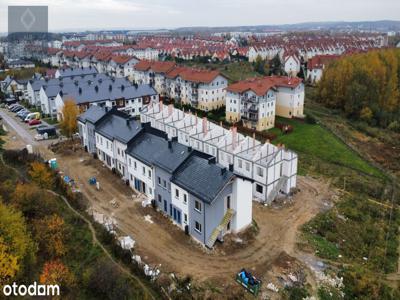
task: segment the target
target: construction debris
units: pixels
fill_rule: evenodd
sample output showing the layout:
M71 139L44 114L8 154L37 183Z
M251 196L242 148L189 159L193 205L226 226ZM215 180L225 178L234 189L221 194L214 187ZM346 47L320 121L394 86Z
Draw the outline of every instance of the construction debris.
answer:
M146 221L152 224L154 223L154 222L151 217L150 215L147 215L144 217L145 221Z
M274 292L278 293L279 291L279 289L272 283L268 283L267 285L267 289L268 289Z

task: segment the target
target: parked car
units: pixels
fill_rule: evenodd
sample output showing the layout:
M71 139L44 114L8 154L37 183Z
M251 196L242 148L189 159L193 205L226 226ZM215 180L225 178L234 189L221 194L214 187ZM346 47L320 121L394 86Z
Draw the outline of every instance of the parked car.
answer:
M19 111L24 108L23 106L19 105L16 106L11 109L12 110L10 111L15 113Z
M20 117L22 115L28 112L28 110L24 108L23 108L19 110L18 111L16 114L16 116Z
M17 112L16 116L20 117L20 119L23 115L24 117L30 113L30 111L28 111L28 110L24 108L24 109L21 110Z
M7 109L8 107L8 110L12 111L10 110L16 107L20 105L17 103L15 103L13 104L6 105Z
M32 126L41 124L41 120L37 119L31 119L33 120L29 120L28 123L29 126Z
M21 112L18 116L21 120L23 122L28 114L31 112L28 111L25 111Z
M38 134L40 135L44 135L46 132L49 137L58 135L57 134L56 132L56 128L54 126L46 125L41 125L36 128Z
M38 112L33 112L31 113L30 113L26 116L24 120L25 122L29 122L31 120L36 119L40 119L40 113Z

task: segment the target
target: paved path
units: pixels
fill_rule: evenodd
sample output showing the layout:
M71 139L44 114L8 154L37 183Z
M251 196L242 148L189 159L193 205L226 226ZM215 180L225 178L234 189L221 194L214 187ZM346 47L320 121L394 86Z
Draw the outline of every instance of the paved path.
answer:
M3 109L0 109L0 116L3 118L4 122L8 124L14 131L18 133L23 140L28 144L30 144L33 146L37 146L40 144L36 141L35 141L33 136L24 128L22 124L18 123L18 121L13 118L6 113Z

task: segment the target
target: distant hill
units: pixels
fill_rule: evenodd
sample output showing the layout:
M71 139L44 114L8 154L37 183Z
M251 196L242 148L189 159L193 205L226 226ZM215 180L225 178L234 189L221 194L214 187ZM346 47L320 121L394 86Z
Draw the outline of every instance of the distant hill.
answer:
M400 21L388 20L383 20L379 21L368 21L348 22L344 21L340 22L310 22L293 24L275 25L266 25L244 26L234 26L212 27L184 27L175 29L176 32L218 32L233 31L252 32L275 31L306 31L321 30L344 31L359 30L384 32L393 31L400 31Z

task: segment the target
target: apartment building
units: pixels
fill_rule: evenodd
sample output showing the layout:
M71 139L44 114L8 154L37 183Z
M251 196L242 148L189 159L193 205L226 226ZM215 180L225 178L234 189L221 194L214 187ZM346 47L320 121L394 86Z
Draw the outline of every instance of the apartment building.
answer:
M296 77L295 78L282 76L270 76L261 78L253 78L237 82L228 86L226 100L226 121L233 123L242 120L244 126L260 131L274 127L276 115L289 118L294 117L302 117L304 108L304 85L301 79Z
M135 67L135 73L134 77L136 82L141 83L148 83L152 84L159 94L161 98L167 97L184 104L188 104L199 109L206 111L217 109L225 105L225 90L228 82L227 78L222 75L217 71L206 70L189 68L180 66L176 66L174 62L162 62L140 61Z
M263 144L251 137L243 135L237 132L236 128L227 129L210 122L206 119L201 119L190 113L186 113L171 106L166 106L161 103L151 104L143 109L140 115L142 123L150 122L151 126L167 133L169 138L177 138L178 142L199 151L216 157L216 162L221 165L228 168L232 167L235 173L245 176L254 180L252 189L254 198L263 203L270 203L277 197L290 194L292 188L296 187L297 161L297 154L287 149L283 146L276 146L267 142Z

